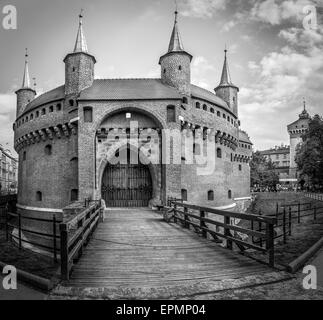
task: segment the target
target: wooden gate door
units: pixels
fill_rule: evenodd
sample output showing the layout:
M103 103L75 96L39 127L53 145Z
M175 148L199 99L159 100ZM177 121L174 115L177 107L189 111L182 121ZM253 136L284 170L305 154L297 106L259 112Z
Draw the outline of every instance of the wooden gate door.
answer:
M133 164L118 164L114 165L108 164L104 172L102 180L102 197L105 201L107 207L147 207L152 196L152 184L150 172L148 166L141 164L131 165Z

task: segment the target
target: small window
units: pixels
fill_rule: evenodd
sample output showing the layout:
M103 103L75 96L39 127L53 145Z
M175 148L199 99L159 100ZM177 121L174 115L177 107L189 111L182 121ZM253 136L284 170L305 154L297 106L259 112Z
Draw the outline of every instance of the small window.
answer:
M226 119L226 115L224 114L223 113L223 118Z
M176 122L176 117L175 106L167 106L167 122Z
M239 171L242 171L242 166L243 165L239 164Z
M52 106L49 107L49 111L51 114L54 110L54 107Z
M188 104L188 99L185 97L183 97L183 101L182 99L183 104Z
M222 152L221 148L217 148L217 158L222 158Z
M26 122L28 122L28 115L26 118Z
M32 113L30 116L30 120L33 120L34 115Z
M61 111L61 107L62 107L60 103L58 105L57 103L56 109L57 111Z
M221 115L220 111L217 111L217 116L220 117L221 117Z
M230 189L228 192L228 198L231 199L232 199L232 192Z
M230 121L230 117L228 115L227 120L229 123Z
M215 112L214 108L210 108L210 111L213 115Z
M182 66L180 65L178 68L179 72L180 71L182 70Z
M74 100L70 99L72 100L69 100L69 104L71 107L74 106Z
M233 154L231 152L231 162L233 162Z
M23 152L23 158L22 156L24 162L26 159L26 151Z
M200 103L198 102L196 102L196 108L199 109L200 109Z
M84 122L88 122L89 123L93 121L93 111L92 107L84 107L83 112L84 110Z
M163 70L164 74L166 74L166 69Z
M47 155L51 155L52 153L52 146L50 145L46 145L45 148L45 154Z
M72 68L73 72L75 72L75 67Z
M73 202L78 200L78 189L72 189L71 192L71 201Z
M183 201L187 201L187 190L186 189L182 189L181 192L181 196Z
M44 115L46 114L46 109L44 107L41 111L41 114Z
M208 191L208 201L214 201L214 192L215 191L212 190Z
M42 192L38 191L36 193L36 201L42 201Z
M40 117L39 116L39 111L36 111L36 118Z
M207 105L205 103L203 106L203 110L206 111L207 111Z

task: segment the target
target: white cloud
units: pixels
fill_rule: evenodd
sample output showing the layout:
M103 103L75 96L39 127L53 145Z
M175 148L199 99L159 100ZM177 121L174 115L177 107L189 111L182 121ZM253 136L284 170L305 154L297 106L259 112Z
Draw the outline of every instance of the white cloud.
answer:
M214 65L211 64L205 57L201 56L198 56L194 58L194 59L191 66L192 80L193 83L206 89L211 90L213 89L211 84L209 83L207 79L209 79L212 74L214 73L215 69ZM214 88L214 83L213 86Z
M254 5L251 10L251 14L254 19L260 21L274 25L278 25L285 21L301 21L304 17L303 8L310 3L306 0L287 0L283 1L279 0L269 0L261 1L263 0L258 0Z
M180 4L180 11L183 16L186 16L198 18L211 18L220 10L224 10L226 6L226 1L224 0L183 0Z

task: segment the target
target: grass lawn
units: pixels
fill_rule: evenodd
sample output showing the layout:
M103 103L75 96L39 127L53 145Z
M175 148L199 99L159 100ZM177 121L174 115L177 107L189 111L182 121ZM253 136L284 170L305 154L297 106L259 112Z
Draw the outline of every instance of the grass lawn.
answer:
M292 236L287 236L287 243L284 245L282 238L275 241L275 257L276 263L285 266L287 265L303 253L318 241L323 235L323 208L318 211L319 213L315 222L312 216L301 218L301 223L297 224L297 219L293 219L292 228ZM318 201L304 197L301 193L287 192L282 193L260 193L253 204L249 209L249 213L259 214L259 210L262 215L266 215L275 214L276 210L276 203L280 206L283 204L298 203L312 203L312 206L323 207L323 202ZM262 254L254 251L251 255L262 260L266 257Z
M5 233L3 229L0 229L0 260L1 262L15 266L17 268L35 275L48 279L57 280L59 276L59 264L53 262L53 259L50 257L44 256L25 249L21 250L15 245L11 243L6 243Z

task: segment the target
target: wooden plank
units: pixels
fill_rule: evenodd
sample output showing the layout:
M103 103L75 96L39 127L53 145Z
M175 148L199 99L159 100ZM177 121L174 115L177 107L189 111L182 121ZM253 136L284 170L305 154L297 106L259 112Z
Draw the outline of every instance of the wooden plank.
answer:
M250 259L221 247L210 241L195 234L190 230L182 228L174 224L166 224L160 215L147 209L132 209L130 210L111 210L103 223L99 224L89 243L83 250L83 254L78 263L74 265L70 281L63 284L78 287L142 287L140 288L178 285L182 283L192 283L217 279L230 279L271 271L271 269Z

